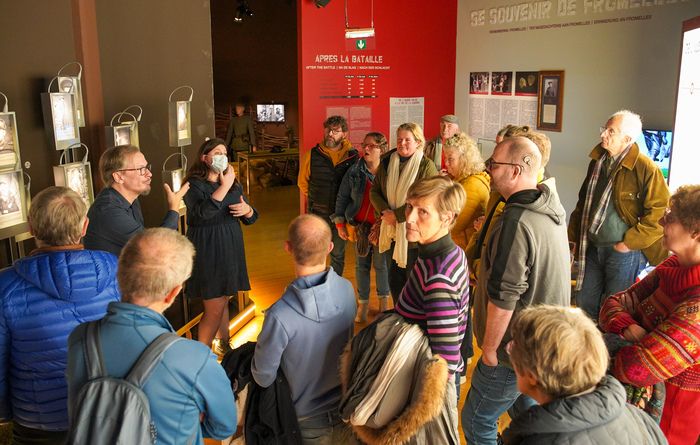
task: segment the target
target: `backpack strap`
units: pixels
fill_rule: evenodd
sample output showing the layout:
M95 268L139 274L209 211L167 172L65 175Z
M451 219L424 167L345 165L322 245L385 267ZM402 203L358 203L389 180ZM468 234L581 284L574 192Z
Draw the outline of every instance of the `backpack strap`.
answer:
M173 332L167 332L160 335L148 345L139 357L125 378L126 380L140 388L145 384L154 368L161 360L166 350L176 342L183 339Z
M88 376L88 380L93 380L105 376L106 372L102 354L99 327L99 320L95 320L90 322L79 325L76 329L84 339L83 343L86 366Z

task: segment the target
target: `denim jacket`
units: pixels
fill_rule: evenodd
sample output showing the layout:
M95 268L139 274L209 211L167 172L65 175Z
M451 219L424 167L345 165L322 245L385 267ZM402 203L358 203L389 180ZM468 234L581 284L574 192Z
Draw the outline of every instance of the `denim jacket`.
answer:
M367 181L373 182L375 176L368 170L364 160L360 159L348 169L342 180L339 190L336 202L335 213L331 219L336 223L346 223L354 224L354 219L361 207Z

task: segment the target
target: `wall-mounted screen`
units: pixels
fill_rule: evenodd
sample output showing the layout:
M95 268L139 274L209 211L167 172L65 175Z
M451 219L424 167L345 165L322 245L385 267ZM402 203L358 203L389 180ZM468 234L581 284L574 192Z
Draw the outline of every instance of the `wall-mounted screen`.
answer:
M75 105L75 95L71 93L41 93L43 113L45 125L50 143L55 146L56 150L63 150L68 148L73 145L80 143L80 137Z
M669 179L669 166L672 147L673 132L666 130L660 130L644 129L641 135L636 142L639 147L641 152L645 154L657 164L660 168L667 183Z
M70 188L80 195L88 207L91 205L94 200L92 184L91 168L89 162L74 162L53 167L54 173L54 181L57 186L65 186Z
M169 102L169 138L170 146L175 147L179 147L191 144L191 102L187 101Z
M107 126L105 127L106 135L106 141L114 146L128 145L133 144L132 139L132 135L133 127L130 123L120 124L121 125Z
M673 152L670 158L669 171L669 187L673 193L680 185L700 183L700 177L698 173L698 165L700 165L700 152L697 139L698 116L700 116L700 16L683 22L683 33L675 118Z
M0 173L0 230L26 221L26 211L24 197L24 190L22 172L18 170Z
M16 117L14 112L9 112L5 113L0 113L0 168L15 167L17 163L19 150L18 136L16 126Z
M285 122L285 106L282 104L257 104L257 122Z

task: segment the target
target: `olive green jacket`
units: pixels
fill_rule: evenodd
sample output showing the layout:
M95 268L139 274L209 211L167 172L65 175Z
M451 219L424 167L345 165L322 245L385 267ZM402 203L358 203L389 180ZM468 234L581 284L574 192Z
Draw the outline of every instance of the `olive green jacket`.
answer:
M661 171L653 161L641 153L637 144L633 145L614 173L614 181L611 199L619 216L630 227L624 235L623 241L630 250L641 250L652 265L656 265L668 256L668 251L661 245L663 230L659 223L669 200L669 191ZM579 247L583 208L590 179L596 162L604 155L605 151L599 144L591 151L587 175L580 189L577 205L571 216L568 228L568 238ZM591 221L585 221L587 227Z

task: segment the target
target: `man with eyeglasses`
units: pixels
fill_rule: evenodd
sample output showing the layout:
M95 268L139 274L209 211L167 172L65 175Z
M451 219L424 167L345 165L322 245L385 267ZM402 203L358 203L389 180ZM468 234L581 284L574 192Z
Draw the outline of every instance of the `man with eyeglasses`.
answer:
M493 190L497 191L505 201L502 215L495 221L487 237L479 266L479 278L474 295L474 334L482 351L482 355L472 376L472 383L462 413L462 424L467 442L474 444L497 444L497 422L500 416L512 407L514 416L536 403L519 392L514 371L505 347L511 339L510 326L515 315L529 306L541 304L569 306L571 293L568 248L565 211L559 199L553 180L538 182L542 159L538 146L526 136L516 136L505 139L495 147L492 157L485 162Z
M298 185L301 191L306 198L308 212L319 216L328 222L332 235L333 248L330 253L331 259L331 265L336 273L342 276L344 267L345 245L346 241L341 238L335 224L330 217L335 213L336 200L342 179L347 171L358 159L358 153L347 138L348 128L346 119L341 116L330 116L324 122L324 139L301 158L298 179Z
M638 273L648 260L653 266L662 261L668 254L661 244L663 229L658 223L668 203L669 191L660 169L648 157L641 153L635 141L642 132L641 116L627 110L623 110L611 115L605 126L600 128L601 142L592 150L586 177L580 189L577 205L571 216L568 231L569 240L576 243L575 256L578 260L578 271L576 279L576 302L592 319L597 321L601 305L607 297L626 289L633 284Z
M450 114L441 117L440 124L440 134L432 140L427 142L424 151L424 156L432 160L435 164L438 172L446 170L444 155L442 151L443 145L445 141L459 132L459 121L457 116Z
M106 186L97 196L88 212L89 224L83 243L87 249L108 251L118 256L121 250L131 237L144 230L144 220L138 197L150 193L152 176L151 167L138 147L131 145L112 147L104 152L99 161L100 174ZM181 199L190 187L186 182L178 192L173 192L168 184L164 185L169 210L160 226L177 230L179 215L178 211Z

